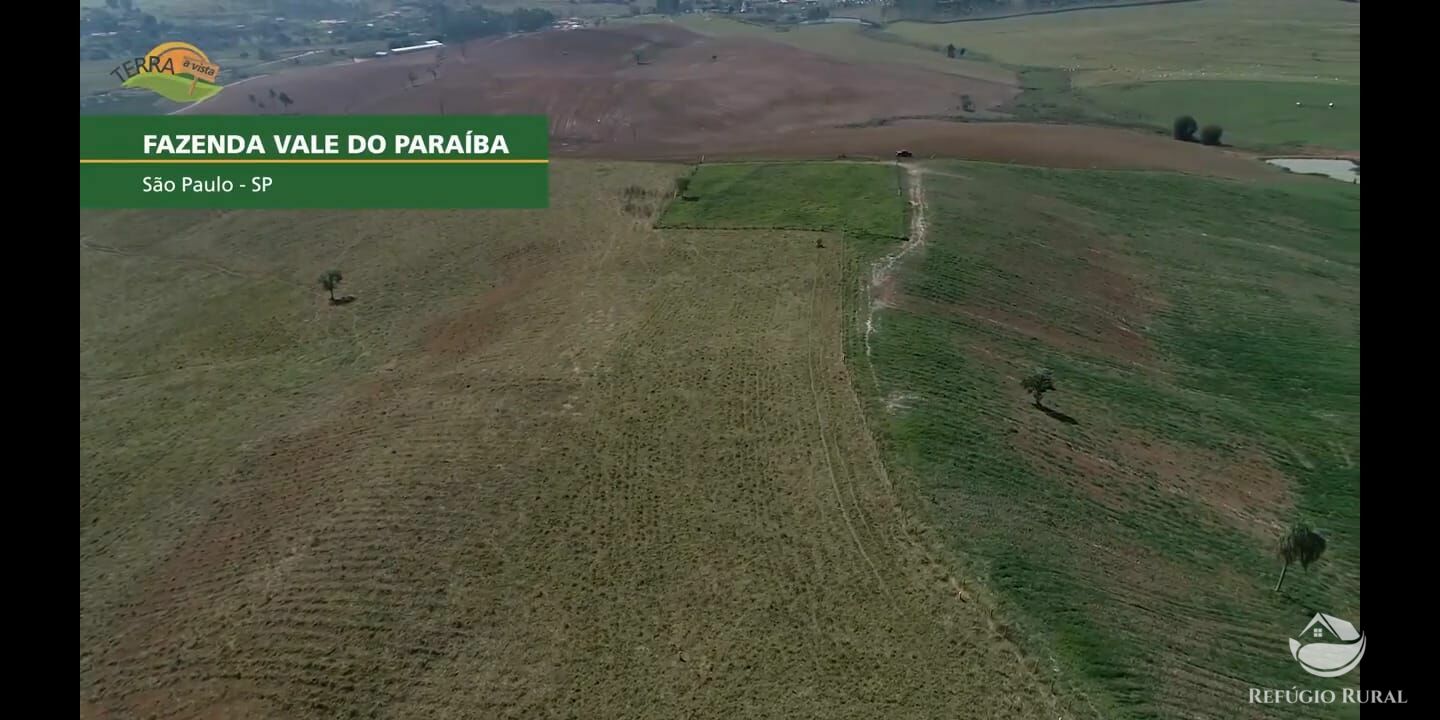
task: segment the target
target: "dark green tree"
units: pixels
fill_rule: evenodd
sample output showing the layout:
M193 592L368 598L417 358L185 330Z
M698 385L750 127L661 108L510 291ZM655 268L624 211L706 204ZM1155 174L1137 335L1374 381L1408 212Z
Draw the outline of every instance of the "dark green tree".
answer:
M336 301L335 290L343 279L342 273L336 269L332 269L326 271L319 276L319 283L321 287L329 292L329 297L332 302Z
M1194 136L1198 129L1198 122L1191 116L1185 115L1176 118L1173 125L1173 135L1176 140L1191 142L1195 140Z
M1204 127L1200 132L1200 140L1202 144L1209 146L1217 146L1221 144L1221 139L1223 132L1223 127L1212 124Z
M1290 564L1298 561L1305 570L1323 555L1327 545L1325 538L1303 523L1297 523L1282 537L1276 552L1283 561L1282 570L1275 587L1276 592L1280 591Z
M1034 403L1036 407L1043 407L1042 402L1044 393L1056 390L1051 371L1047 369L1041 369L1025 377L1021 382L1022 387L1034 396Z

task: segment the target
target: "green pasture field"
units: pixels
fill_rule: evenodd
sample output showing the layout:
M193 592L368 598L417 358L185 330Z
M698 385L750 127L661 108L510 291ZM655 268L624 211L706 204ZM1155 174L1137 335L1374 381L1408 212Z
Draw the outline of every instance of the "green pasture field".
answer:
M1239 80L1358 83L1360 75L1359 4L1302 0L1272 0L1260 3L1243 0L1203 0L1195 2L1112 8L971 22L947 23L900 22L889 25L887 31L919 42L943 45L950 43L978 50L1005 64L1068 69L1075 73L1077 86L1165 80Z
M1359 620L1359 205L1357 188L1327 180L1297 177L1251 185L1164 173L1049 170L951 161L910 167L904 185L916 197L908 246L849 237L851 300L846 332L851 379L865 398L902 504L931 527L962 568L960 583L998 594L1002 624L1080 705L1079 716L1130 718L1189 716L1201 708L1250 717L1295 717L1294 709L1248 706L1248 687L1287 687L1307 680L1285 646L1317 609ZM702 166L690 187L698 201L672 201L664 223L707 221L722 227L765 225L801 202L797 184L773 180L757 193L764 166ZM1272 549L1284 527L1300 519L1324 530L1331 544L1326 558L1306 572L1292 571L1281 593L1271 590L1280 568ZM836 163L785 167L821 188L849 186L861 167ZM1019 383L1038 366L1053 369L1058 387L1037 410ZM1309 706L1300 717L1354 717L1354 708ZM876 164L870 195L878 202L894 180ZM1338 682L1356 687L1358 673Z
M1168 129L1176 115L1191 114L1203 124L1214 122L1226 129L1226 142L1243 147L1266 150L1300 147L1359 150L1359 8L1351 3L1290 0L1256 3L1239 0L1203 0L1196 2L1116 8L959 23L894 22L885 31L917 43L966 47L1019 70L1025 92L1012 105L1018 119L1082 123L1112 123Z
M1072 88L1070 74L1062 70L1035 68L1021 73L1023 91L1008 108L1021 118L1051 122L1113 124L1171 133L1175 117L1191 114L1201 125L1218 124L1224 129L1223 143L1240 147L1275 152L1305 148L1326 148L1344 151L1360 150L1360 91L1358 85L1287 82L1221 81L1168 81L1148 83L1099 85L1085 88Z
M120 87L122 81L117 79L111 72L123 62L119 60L105 59L107 60L80 60L79 65L79 82L80 96L83 97L94 93L112 90Z
M871 163L798 163L792 164L744 163L701 166L691 178L683 198L673 201L661 221L662 227L762 228L843 231L853 235L898 238L905 234L905 208L898 198L897 171L893 166Z
M878 312L867 354L853 342L850 356L873 369L875 397L893 412L884 437L891 457L913 476L927 514L1002 596L1033 653L1054 658L1105 718L1180 717L1204 708L1266 713L1244 703L1248 686L1285 687L1306 680L1285 645L1318 607L1351 620L1359 617L1359 189L1325 179L1257 186L1169 174L1051 170L948 162L923 173L931 228L925 248L900 266L894 307ZM1326 531L1330 554L1307 573L1292 573L1281 593L1271 591L1280 567L1272 549L1284 526L1301 518ZM1020 386L1020 379L1040 366L1053 369L1058 389L1038 411ZM1354 716L1355 709L1307 707L1301 716Z
M1102 112L1122 120L1170 130L1177 115L1191 114L1202 126L1213 123L1224 127L1224 142L1244 147L1276 148L1311 146L1348 150L1360 150L1360 87L1356 85L1286 82L1222 81L1170 81L1129 85L1104 85L1083 89L1083 94Z

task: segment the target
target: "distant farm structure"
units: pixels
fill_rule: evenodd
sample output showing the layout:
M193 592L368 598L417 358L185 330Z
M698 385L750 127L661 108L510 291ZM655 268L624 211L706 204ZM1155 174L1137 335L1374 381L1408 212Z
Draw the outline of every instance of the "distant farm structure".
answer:
M386 51L382 50L375 53L376 57L383 57L388 55L401 54L439 48L444 46L444 43L436 40L429 40L422 44L418 45L396 48Z

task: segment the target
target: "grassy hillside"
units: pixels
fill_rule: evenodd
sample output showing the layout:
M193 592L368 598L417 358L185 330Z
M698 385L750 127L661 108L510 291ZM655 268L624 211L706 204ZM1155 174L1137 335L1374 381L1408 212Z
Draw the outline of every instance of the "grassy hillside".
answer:
M1079 714L1110 718L1187 717L1206 707L1245 717L1354 717L1354 707L1264 708L1245 704L1248 687L1290 687L1308 679L1290 658L1285 645L1317 609L1359 619L1359 206L1357 189L1330 181L1302 179L1255 185L1160 173L1059 171L970 163L932 163L910 174L926 229L901 257L896 244L850 238L852 297L846 343L857 386L866 394L902 502L963 565L961 592L993 589L1003 604L1001 626L1089 706ZM756 166L703 167L694 184L705 203L676 203L667 217L694 213L725 225L767 218L797 203L796 183L770 183L768 195L733 180L760 175ZM1292 573L1281 593L1271 592L1279 568L1272 549L1284 527L1306 519L1330 537L1329 555L1309 572ZM1021 377L1041 366L1053 368L1060 388L1037 410L1020 387ZM1358 674L1336 682L1355 687Z
M1054 717L1045 689L974 597L960 598L946 564L917 538L883 469L843 358L846 242L809 231L652 230L654 218L682 167L558 162L553 165L551 210L507 212L82 212L80 263L80 688L82 717L245 717L916 718L965 715L1002 718ZM824 194L807 219L822 227L845 227L855 207L877 201L877 227L893 227L903 212L890 175L865 176L843 170L769 192L781 206ZM354 303L332 308L314 279L325 267L340 267ZM698 202L687 222L723 226L737 217L728 204Z
M884 435L890 456L911 475L926 512L1004 597L1031 649L1092 695L1103 717L1182 717L1204 708L1242 708L1247 686L1286 687L1306 680L1284 644L1320 608L1347 618L1359 618L1359 190L1326 180L1254 187L1167 174L1061 171L954 163L933 165L923 177L931 228L926 246L902 264L890 308L878 312L868 348L852 341L851 355L892 417ZM1328 532L1331 551L1319 567L1291 576L1281 594L1270 592L1279 568L1271 549L1283 526L1302 517ZM1018 381L1041 365L1054 369L1059 387L1044 413L1031 406ZM1285 707L1289 717L1326 711Z
M1218 81L1174 81L1073 87L1071 74L1062 70L1033 68L1021 72L1023 92L1009 106L1019 117L1050 122L1115 124L1128 127L1147 128L1169 135L1176 117L1188 113L1203 125L1214 123L1224 128L1224 143L1249 149L1279 151L1309 147L1358 152L1360 145L1360 90L1358 85L1287 82Z
M906 231L904 206L898 199L897 169L883 164L837 163L812 163L780 164L758 163L704 166L693 176L686 191L687 199L670 204L661 225L669 227L755 228L820 230L891 239L901 238Z
M1104 85L1086 89L1085 93L1100 111L1122 120L1168 130L1177 115L1192 114L1202 125L1216 123L1225 129L1225 142L1246 147L1275 148L1313 146L1347 150L1360 150L1360 89L1358 85L1233 81L1174 81L1128 85Z
M1359 6L1351 3L1279 0L1257 3L1240 0L1203 0L1196 2L1092 10L986 21L942 24L903 22L890 25L888 31L920 42L944 45L950 43L985 53L997 61L1014 65L1064 68L1075 72L1077 86L1167 80L1239 80L1358 83L1360 74Z
M1309 146L1351 151L1359 149L1359 5L1350 3L1291 0L1257 3L1240 0L1203 0L1199 2L1107 9L966 23L894 23L886 31L915 43L961 46L1022 71L1023 94L1013 105L1019 118L1050 121L1118 123L1168 129L1175 116L1186 114L1225 126L1229 143L1261 149Z

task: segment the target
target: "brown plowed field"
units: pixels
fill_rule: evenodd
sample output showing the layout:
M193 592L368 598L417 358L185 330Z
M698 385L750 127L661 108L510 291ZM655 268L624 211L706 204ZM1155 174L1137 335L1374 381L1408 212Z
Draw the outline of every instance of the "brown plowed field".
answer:
M658 145L714 146L756 142L789 132L901 117L961 115L963 95L969 95L979 110L997 107L1019 91L1006 84L899 67L854 65L779 44L736 38L710 38L670 26L638 26L622 29L540 33L489 40L437 51L294 71L256 80L194 108L194 112L233 114L260 111L247 97L253 92L261 100L271 90L284 91L296 101L289 111L304 114L545 114L551 118L552 152L586 149L595 154L636 155Z
M935 157L1082 169L1167 170L1247 179L1276 173L1273 169L1242 153L1174 141L1161 135L1103 127L1022 123L962 123L939 121L905 121L882 126L859 128L827 128L704 148L672 146L656 148L642 158L659 160L732 159L789 159L822 158L889 159L898 148L910 149L916 158Z
M1244 178L1275 171L1243 154L1173 142L1164 136L1111 128L996 122L954 122L954 118L994 119L1006 117L998 110L1020 90L1008 84L893 65L855 65L789 46L752 39L705 37L672 25L640 25L617 29L552 32L483 40L444 49L331 66L297 69L257 79L186 111L211 114L267 113L269 91L283 91L295 101L288 111L303 114L542 114L551 119L551 153L557 156L682 161L706 158L832 158L839 155L889 157L900 147L918 155L1077 168L1169 170ZM962 96L970 96L978 112L963 113Z

